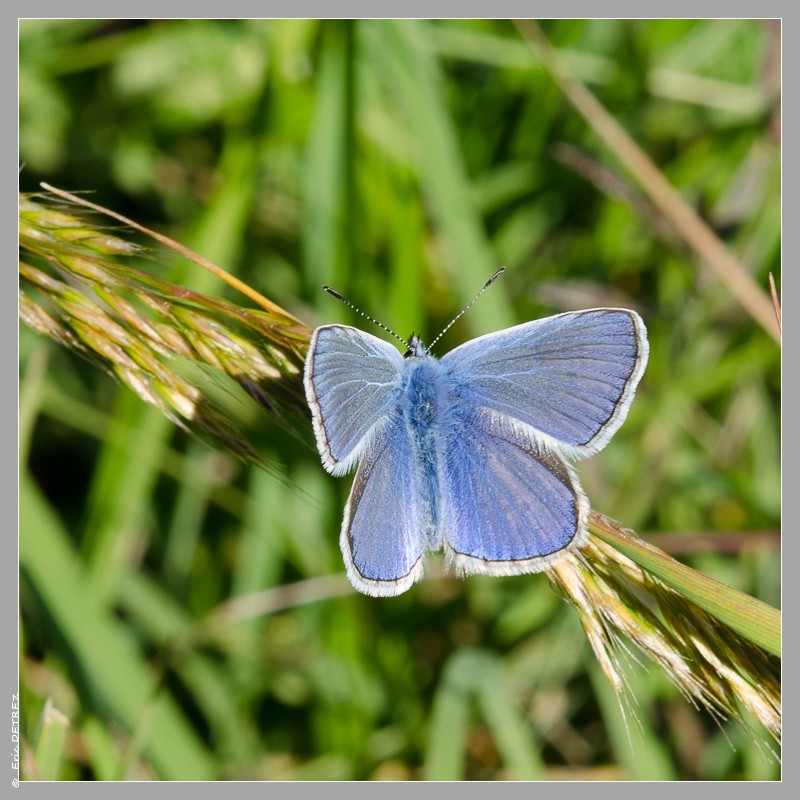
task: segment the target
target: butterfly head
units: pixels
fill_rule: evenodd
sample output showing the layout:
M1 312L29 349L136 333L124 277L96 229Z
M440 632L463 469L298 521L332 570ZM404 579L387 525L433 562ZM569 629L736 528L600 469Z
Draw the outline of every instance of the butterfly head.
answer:
M406 344L407 348L404 354L404 359L415 358L420 358L427 355L427 350L421 339L416 333L413 332Z

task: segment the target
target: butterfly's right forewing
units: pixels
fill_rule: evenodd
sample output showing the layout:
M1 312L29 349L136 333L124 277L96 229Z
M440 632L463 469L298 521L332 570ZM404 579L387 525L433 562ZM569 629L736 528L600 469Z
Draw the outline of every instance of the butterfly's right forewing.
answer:
M395 347L371 335L349 326L327 325L319 328L314 332L307 357L304 381L307 399L311 412L318 447L324 467L333 474L342 474L348 471L363 454L382 420L391 414L399 396L403 359Z
M442 364L458 387L458 399L463 407L484 410L499 417L515 420L528 428L535 441L545 444L572 458L582 458L601 450L624 420L647 362L649 348L644 325L638 314L627 309L600 308L566 313L516 326L471 340L442 357Z

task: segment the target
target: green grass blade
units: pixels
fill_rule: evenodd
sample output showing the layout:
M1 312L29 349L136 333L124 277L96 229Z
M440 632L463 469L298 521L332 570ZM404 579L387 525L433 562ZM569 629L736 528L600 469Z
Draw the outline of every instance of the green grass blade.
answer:
M643 541L626 536L622 531L609 525L597 524L598 516L594 515L594 524L590 525L591 532L621 552L676 591L680 593L744 637L779 657L781 653L781 616L780 611L763 602L697 571L673 559L667 554Z
M477 210L470 199L470 183L441 85L442 77L428 47L422 44L427 36L427 22L386 20L375 23L375 32L385 55L381 63L387 71L387 79L396 87L409 119L413 121L419 141L419 178L431 204L431 210L446 239L452 257L454 286L460 303L465 305L499 266ZM491 291L471 311L467 323L484 330L508 326L515 321L502 291Z
M260 470L251 470L249 500L242 512L242 528L238 538L236 555L231 582L231 596L240 596L275 586L280 580L280 572L284 554L277 528L284 518L286 489L270 475Z
M120 605L149 643L159 649L164 669L173 670L196 699L198 706L209 723L210 737L221 761L225 764L236 764L254 757L259 751L258 738L251 721L232 700L231 684L235 679L228 670L226 664L221 664L196 651L190 636L192 621L175 601L155 583L139 573L129 572L119 590ZM249 639L246 631L235 630L230 633L238 648L258 647L256 638Z
M472 692L475 677L471 662L456 654L445 669L434 699L429 726L424 771L426 780L463 780L468 731L471 716Z
M545 767L532 733L532 727L519 710L517 701L510 692L507 675L500 658L487 653L481 670L482 675L478 688L478 698L482 712L504 764L513 780L542 780L545 776Z
M24 474L20 484L20 566L23 585L34 594L57 629L63 643L63 658L71 665L74 683L92 693L84 699L104 715L116 720L132 734L139 730L143 709L151 709L149 731L144 732L143 751L161 778L168 780L206 780L213 777L212 762L204 747L173 701L158 689L148 667L141 658L132 641L108 609L104 607L86 577L66 534L30 478Z
M118 439L106 439L94 474L84 538L81 546L88 565L90 581L102 597L112 598L122 576L128 567L128 556L135 537L144 529L152 495L159 474L167 439L174 427L163 415L126 390L119 390L111 424L118 425L122 432Z
M623 709L620 699L597 664L593 663L589 668L589 674L606 726L610 742L617 760L623 767L629 780L667 781L678 778L667 750L645 713L654 698L648 698L641 676L632 676L631 695L641 699L637 707Z
M464 649L457 652L448 663L434 701L426 760L426 778L432 780L463 780L467 746L467 735L473 707L476 703L492 736L503 763L512 778L522 780L538 780L543 778L545 770L529 725L520 712L509 690L508 679L500 659L489 652L473 649Z
M115 779L121 774L122 764L118 744L102 721L91 714L86 716L81 726L81 735L95 778L100 781L111 781Z
M64 754L67 736L70 726L69 719L60 711L53 706L49 698L45 704L42 714L41 726L34 751L36 766L41 780L52 781L58 780L60 776L60 769Z
M345 185L353 180L348 152L352 147L352 96L351 75L352 45L351 22L332 21L324 24L323 46L319 71L317 96L306 155L306 164L302 189L304 212L301 231L305 280L317 291L322 280L331 282L338 291L347 292L348 286L344 276L350 274L350 266L344 254L352 248L346 237L347 214Z

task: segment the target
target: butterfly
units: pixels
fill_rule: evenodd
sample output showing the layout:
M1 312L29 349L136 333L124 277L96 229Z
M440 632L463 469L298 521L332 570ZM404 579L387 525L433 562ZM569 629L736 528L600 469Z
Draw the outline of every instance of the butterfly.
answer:
M442 549L455 574L517 575L541 571L586 542L589 504L570 461L588 457L602 449L623 423L647 363L649 348L645 326L637 312L622 308L595 308L550 316L475 338L436 359L415 334L407 342L368 316L407 346L403 355L389 342L345 324L321 325L313 333L305 364L304 385L322 465L332 475L343 475L359 464L344 512L340 542L348 579L358 591L375 597L402 594L422 577L425 554ZM472 301L501 273L500 269Z

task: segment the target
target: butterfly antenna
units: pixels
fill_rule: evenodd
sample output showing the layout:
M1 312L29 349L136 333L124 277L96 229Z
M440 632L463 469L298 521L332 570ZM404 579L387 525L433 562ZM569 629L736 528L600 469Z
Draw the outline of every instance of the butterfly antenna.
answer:
M345 298L338 292L327 285L323 285L322 289L327 292L357 313L388 333L399 341L408 349L410 349L410 343L383 324L364 312Z
M469 304L461 310L429 345L427 350L431 350L433 347L452 326L458 320L469 310L483 293L499 276L505 272L505 266L498 269L476 294Z

